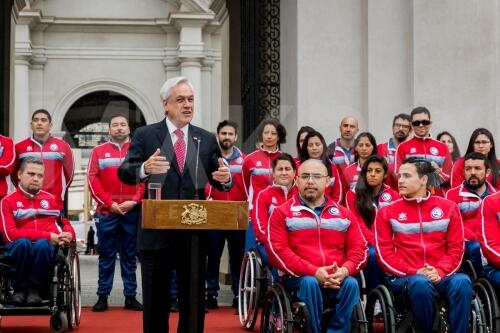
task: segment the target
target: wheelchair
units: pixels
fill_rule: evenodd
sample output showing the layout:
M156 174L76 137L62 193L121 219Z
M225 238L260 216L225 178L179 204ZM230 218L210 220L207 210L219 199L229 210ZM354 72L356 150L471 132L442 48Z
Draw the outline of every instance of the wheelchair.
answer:
M264 301L263 310L261 320L261 333L268 333L274 332L293 333L298 332L308 333L312 332L310 326L311 318L306 304L297 298L294 292L287 292L281 283L275 283L269 290ZM360 300L356 305L351 316L351 332L358 333L368 333L368 323L365 316L363 298L362 294ZM326 332L326 328L330 320L334 314L335 305L329 301L325 301L321 321L322 332ZM361 273L361 283L363 283L364 279ZM362 293L365 287L361 286Z
M261 256L258 250L255 248L246 252L243 258L240 272L240 276L238 292L238 313L241 326L249 330L253 329L257 320L259 309L266 294L269 286L273 285L273 280L271 270L269 267L264 267Z
M373 333L377 332L394 333L419 332L412 313L408 296L405 292L395 295L389 291L389 288L384 285L379 285L369 293L365 310L368 323L368 332ZM469 320L469 332L487 333L486 320L484 309L480 299L475 295L473 295L471 310L471 314ZM436 314L433 325L433 332L449 332L450 328L447 319L447 305L445 300L441 298L437 298Z
M33 315L50 315L49 325L52 332L57 333L75 330L80 323L81 307L81 300L80 296L81 292L79 259L75 241L66 246L62 247L60 246L56 247L54 258L49 281L46 291L42 296L43 301L41 306L34 307L22 306L16 306L10 303L10 298L14 291L9 282L9 274L12 263L3 255L0 256L0 316Z

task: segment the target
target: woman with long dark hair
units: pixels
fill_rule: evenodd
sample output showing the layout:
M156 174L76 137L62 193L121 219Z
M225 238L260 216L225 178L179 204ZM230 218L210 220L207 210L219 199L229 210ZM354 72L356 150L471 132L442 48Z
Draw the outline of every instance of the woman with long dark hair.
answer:
M499 163L496 156L494 139L492 133L485 128L477 128L472 132L469 142L465 155L466 155L472 152L478 152L487 156L489 164L490 170L487 180L490 184L498 190L500 190L499 169ZM464 167L464 160L462 157L456 160L452 169L451 184L451 188L461 185L464 179L464 175L463 171Z
M369 257L366 269L368 291L376 287L380 282L380 270L378 267L375 255L374 242L373 225L378 209L386 205L399 198L399 194L384 183L388 173L388 167L386 159L377 155L373 155L368 157L361 168L355 189L347 192L346 199L346 205L349 210L353 212L363 234L369 245Z
M460 150L457 143L455 138L447 131L443 131L438 134L436 138L439 141L443 143L447 146L453 161L454 162L459 158L461 157Z
M316 131L313 131L308 133L304 140L300 154L301 163L309 159L319 159L325 164L330 178L330 182L328 186L325 190L325 195L329 196L334 202L339 203L343 200L343 186L339 172L336 165L331 162L327 154L327 144L322 134Z
M359 173L366 160L371 156L377 154L377 146L375 138L371 133L367 132L361 132L356 138L354 144L355 158L355 162L344 169L343 175L346 183L348 187L346 190L355 188L358 179Z
M301 154L303 143L308 133L316 131L312 127L308 126L302 126L299 130L296 137L296 143L297 157L294 158L297 166L298 164L299 166L301 159Z

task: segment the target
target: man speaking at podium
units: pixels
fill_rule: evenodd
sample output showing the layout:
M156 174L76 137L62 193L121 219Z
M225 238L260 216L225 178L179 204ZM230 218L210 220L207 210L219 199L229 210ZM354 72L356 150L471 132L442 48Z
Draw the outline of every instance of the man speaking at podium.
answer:
M119 177L124 183L133 184L144 182L148 184L157 183L161 184L161 199L185 200L194 199L205 199L204 190L207 181L218 190L229 190L231 183L230 169L224 164L215 135L190 124L194 111L194 94L192 84L184 77L175 77L166 81L160 90L160 94L166 118L158 123L145 126L136 130L128 154L118 171ZM172 267L176 269L179 289L179 314L178 333L203 333L205 306L204 298L207 245L207 237L203 232L193 231L151 230L139 228L137 247L141 255L141 268L144 312L143 317L143 328L146 333L168 332L171 275ZM199 271L198 283L194 288L198 291L193 295L190 280ZM192 251L197 251L197 265L191 265ZM192 246L194 236L199 237L199 247ZM151 191L146 191L148 197Z

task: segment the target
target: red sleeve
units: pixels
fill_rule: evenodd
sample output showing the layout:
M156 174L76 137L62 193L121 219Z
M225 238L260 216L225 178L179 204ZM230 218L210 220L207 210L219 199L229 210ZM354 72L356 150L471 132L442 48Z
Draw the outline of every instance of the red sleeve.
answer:
M342 266L347 268L349 272L349 275L357 275L362 268L366 265L368 256L368 250L366 241L359 226L357 219L353 214L349 212L348 217L351 222L346 234L345 250L346 256L346 260Z
M18 177L17 175L20 165L21 162L19 158L19 150L18 145L15 145L15 156L16 156L11 173L11 177L10 177L13 184L17 187L18 183Z
M481 209L481 227L482 233L481 242L483 253L489 263L496 267L500 267L500 210L496 204L499 200L490 200L496 197L486 198L483 202Z
M412 269L398 254L395 249L392 241L393 237L392 226L391 228L389 217L384 213L390 206L386 208L383 208L377 212L374 225L375 235L375 244L377 256L379 260L380 265L382 265L383 270L397 276L404 276L408 274L416 274L416 269Z
M70 146L66 143L65 144L65 154L63 164L63 169L64 175L66 182L66 190L69 189L73 179L75 165L74 167L74 160L72 151Z
M441 277L449 276L458 270L460 266L464 252L464 236L463 225L459 209L457 205L453 203L453 207L450 207L451 211L449 218L450 218L446 239L446 254L439 262L436 266L436 269Z
M64 218L62 220L63 225L62 230L62 231L71 233L72 235L73 240L76 240L76 235L74 230L69 220L70 219Z
M333 181L333 186L329 194L330 198L337 204L341 204L343 196L343 190L342 181L339 174L338 169L335 164L331 163Z
M110 194L105 191L101 183L99 175L98 157L95 149L93 149L90 156L89 161L87 173L88 182L89 184L89 188L93 198L100 204L104 205L109 208L113 203L113 201Z
M266 194L267 192L265 189L258 194L255 206L252 212L252 223L255 235L257 239L260 243L265 244L267 240L267 230L269 218L269 210L270 204Z
M208 200L212 200L213 198L211 196L212 191L212 187L208 182L205 187L205 198Z
M284 209L287 209L288 205L283 205L276 209L275 209L271 215L268 226L268 241L265 245L272 265L277 267L286 273L295 276L301 276L308 275L313 276L316 272L318 267L305 260L293 252L290 247L288 236L288 231L286 225Z
M250 166L250 160L248 155L244 160L242 166L242 175L244 188L246 193L247 197L249 196L250 182L250 178L251 173Z
M136 185L136 192L132 199L134 201L138 203L141 203L143 198L144 198L145 188L145 183L142 183L142 182Z
M8 200L3 199L0 203L0 213L2 222L1 231L4 238L4 241L8 243L16 240L22 238L27 238L32 241L35 241L39 239L47 239L50 241L51 237L51 233L44 231L32 229L21 229L17 228L17 227L13 213L13 208Z
M451 178L450 182L451 184L451 188L455 187L463 183L464 178L463 171L464 166L464 162L463 158L461 158L454 162L451 174Z
M440 176L443 178L444 182L441 186L449 186L451 177L453 164L451 156L447 148L446 147L445 159L442 166Z
M0 177L4 177L8 176L12 172L14 165L15 159L15 155L14 146L12 140L8 139L7 139L3 141L3 153L1 157L0 158Z

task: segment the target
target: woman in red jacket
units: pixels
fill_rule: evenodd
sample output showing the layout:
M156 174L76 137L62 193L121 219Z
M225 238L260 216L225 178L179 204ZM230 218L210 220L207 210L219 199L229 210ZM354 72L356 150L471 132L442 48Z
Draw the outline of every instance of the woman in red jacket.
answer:
M384 183L388 173L388 166L385 158L377 155L371 155L365 162L360 172L358 181L355 190L348 191L346 197L346 206L357 217L357 221L364 236L368 243L369 255L367 266L365 270L367 277L367 290L368 292L380 284L381 269L378 266L375 254L375 244L373 232L373 225L377 211L388 204L399 198L399 194Z

